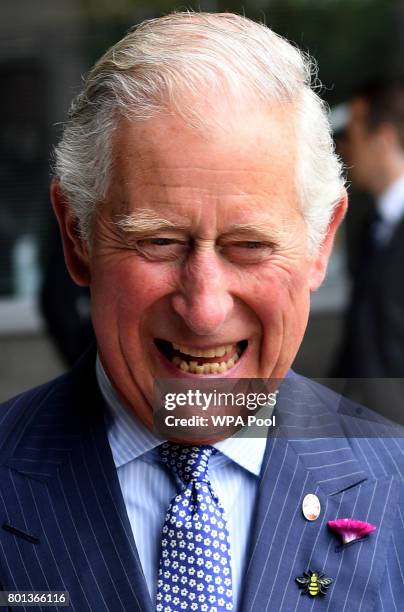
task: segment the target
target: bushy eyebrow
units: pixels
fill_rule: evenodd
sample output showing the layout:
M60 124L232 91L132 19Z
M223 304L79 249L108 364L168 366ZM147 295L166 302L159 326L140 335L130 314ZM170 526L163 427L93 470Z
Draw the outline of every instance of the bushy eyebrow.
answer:
M178 218L178 220L170 220L160 217L152 211L147 209L138 209L130 214L116 216L113 223L117 228L126 233L130 233L134 238L152 234L161 231L189 231L192 224L184 222L184 218ZM219 238L224 241L229 240L235 237L240 237L272 242L280 240L285 237L287 233L287 229L270 227L268 223L244 223L231 225Z
M232 226L223 233L221 237L221 240L231 239L235 237L239 237L248 240L257 239L259 240L273 242L280 239L286 235L286 230L279 228L269 227L269 223L248 223L246 224L237 224Z
M155 213L147 209L139 209L128 215L120 215L116 217L113 223L120 230L131 234L135 236L142 236L146 234L151 234L159 231L166 230L186 231L190 229L190 224L184 223L184 220L172 221L160 217Z

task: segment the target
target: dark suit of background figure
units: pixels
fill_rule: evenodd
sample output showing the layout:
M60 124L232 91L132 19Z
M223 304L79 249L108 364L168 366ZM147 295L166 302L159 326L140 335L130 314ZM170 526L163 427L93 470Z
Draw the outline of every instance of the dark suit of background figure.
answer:
M363 231L361 252L354 279L339 361L334 374L338 377L347 378L347 392L370 407L397 421L402 423L404 412L404 305L404 218L400 221L388 243L384 245L377 245L374 241L374 215L370 216Z
M353 284L351 301L347 317L346 334L339 370L342 376L359 377L404 377L404 218L399 223L390 241L385 245L372 244L372 220L368 222L364 232L362 249Z

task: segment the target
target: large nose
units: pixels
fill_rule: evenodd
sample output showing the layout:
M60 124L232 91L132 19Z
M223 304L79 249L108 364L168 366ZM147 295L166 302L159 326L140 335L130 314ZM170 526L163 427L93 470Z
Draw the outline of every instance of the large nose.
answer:
M214 250L207 252L193 253L181 270L180 290L173 295L172 304L175 311L184 321L189 329L198 335L205 336L218 333L233 309L233 300L228 285L230 272L226 268L226 262L221 259L219 255Z

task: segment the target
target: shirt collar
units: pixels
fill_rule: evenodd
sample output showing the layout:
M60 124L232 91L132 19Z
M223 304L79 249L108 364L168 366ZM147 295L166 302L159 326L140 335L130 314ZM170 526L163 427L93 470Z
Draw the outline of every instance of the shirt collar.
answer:
M384 221L392 225L396 225L404 214L404 174L396 180L382 193L377 202L377 209L383 220Z
M157 436L147 429L135 415L131 413L124 403L119 397L112 385L102 365L98 355L97 354L96 365L96 375L99 387L107 407L107 412L106 416L107 424L107 433L115 465L118 468L132 460L137 458L163 443L165 440Z
M134 414L130 412L113 387L97 354L96 365L96 377L102 395L107 407L106 419L107 425L107 433L115 465L117 469L135 459L155 449L167 440L156 435L145 427ZM252 438L233 436L212 445L221 452L213 457L215 469L226 463L229 459L256 476L259 476L266 446L266 437Z

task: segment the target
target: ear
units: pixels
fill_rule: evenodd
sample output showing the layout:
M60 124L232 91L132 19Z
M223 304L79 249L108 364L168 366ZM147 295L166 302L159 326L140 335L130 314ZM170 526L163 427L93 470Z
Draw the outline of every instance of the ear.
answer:
M64 195L61 189L59 180L55 177L51 183L50 191L52 206L58 221L63 247L66 265L70 275L74 282L81 286L87 286L90 282L90 270L88 248L87 244L83 241L79 234L78 229L77 219L71 211Z
M315 291L320 287L324 279L329 259L332 249L336 233L345 215L347 208L347 194L345 190L343 195L335 208L325 236L312 262L310 278L310 290Z

